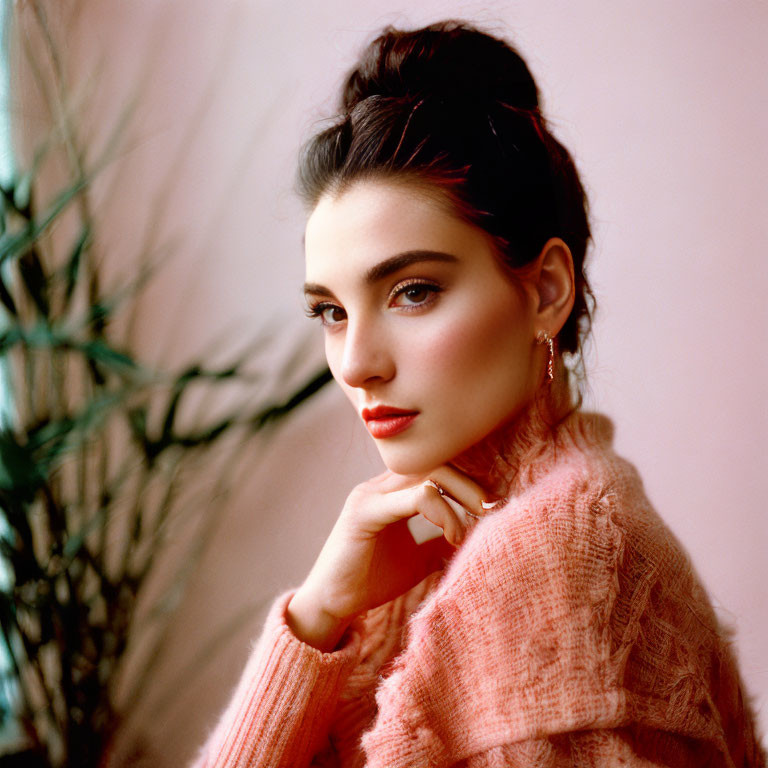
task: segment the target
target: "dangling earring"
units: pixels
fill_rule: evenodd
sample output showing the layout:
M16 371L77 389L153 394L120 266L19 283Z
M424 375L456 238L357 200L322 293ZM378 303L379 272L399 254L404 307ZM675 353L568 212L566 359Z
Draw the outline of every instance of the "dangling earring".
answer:
M544 330L540 330L536 337L537 344L548 344L547 379L550 383L554 378L554 339Z

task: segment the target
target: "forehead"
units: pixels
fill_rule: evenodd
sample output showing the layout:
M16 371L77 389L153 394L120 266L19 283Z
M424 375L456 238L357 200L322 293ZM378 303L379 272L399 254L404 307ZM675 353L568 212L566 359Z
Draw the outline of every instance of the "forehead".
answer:
M458 256L471 256L480 248L488 248L490 240L486 233L459 218L453 211L450 203L440 190L430 191L417 184L378 180L363 180L355 183L339 194L328 194L322 197L308 219L305 236L306 266L307 279L311 281L325 279L328 274L352 271L364 271L374 264L398 253L421 250L446 252Z

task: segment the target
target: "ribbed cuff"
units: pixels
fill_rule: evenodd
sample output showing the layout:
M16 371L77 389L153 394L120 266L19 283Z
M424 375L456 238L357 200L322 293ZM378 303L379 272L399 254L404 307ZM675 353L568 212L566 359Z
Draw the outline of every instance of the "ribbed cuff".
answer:
M354 620L343 634L336 648L330 652L324 652L300 640L293 632L287 622L286 613L288 604L297 590L293 589L276 598L267 615L262 634L254 646L252 660L262 655L271 648L279 648L281 653L290 658L293 664L317 669L319 673L317 682L324 685L332 683L334 679L345 672L349 674L359 660L362 642L362 619ZM290 669L282 658L280 668L290 673ZM314 691L313 695L319 695L320 691Z
M285 611L296 590L292 590L277 597L267 615L262 634L255 644L237 688L215 731L209 740L210 749L205 751L212 767L229 768L248 765L256 768L286 766L297 768L308 764L324 740L339 696L348 677L359 661L362 642L362 619L357 619L346 630L337 649L331 652L324 652L298 640L286 622Z

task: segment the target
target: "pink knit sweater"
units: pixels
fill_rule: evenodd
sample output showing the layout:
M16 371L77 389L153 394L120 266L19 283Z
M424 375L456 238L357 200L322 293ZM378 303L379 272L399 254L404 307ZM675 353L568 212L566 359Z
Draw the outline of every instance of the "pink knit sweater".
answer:
M324 653L297 640L284 621L292 591L276 598L235 693L193 765L197 768L246 768L328 766L380 768L614 766L765 766L729 644L685 553L649 504L635 468L612 451L613 424L605 416L576 412L551 435L520 447L506 503L476 525L443 571L433 574L405 595L354 620L336 651Z

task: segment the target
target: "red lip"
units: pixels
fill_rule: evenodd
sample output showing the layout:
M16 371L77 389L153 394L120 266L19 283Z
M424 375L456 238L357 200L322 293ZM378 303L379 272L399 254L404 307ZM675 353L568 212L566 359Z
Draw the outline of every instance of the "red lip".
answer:
M371 420L390 417L410 415L419 413L418 411L401 409L389 406L379 405L372 409L364 408L362 409L361 414L363 420L367 422Z
M369 433L375 438L380 439L394 436L408 428L419 415L419 411L409 411L388 406L378 406L372 409L363 409L361 414L366 423Z

